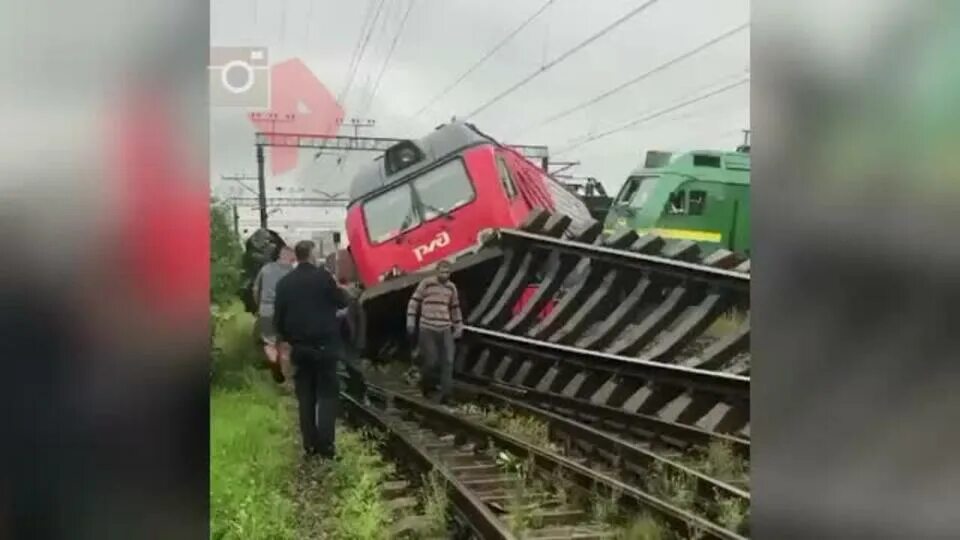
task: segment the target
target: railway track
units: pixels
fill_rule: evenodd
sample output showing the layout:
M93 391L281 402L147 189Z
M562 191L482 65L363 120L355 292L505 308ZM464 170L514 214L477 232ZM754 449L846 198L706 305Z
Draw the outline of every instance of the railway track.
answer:
M682 434L693 444L704 440L692 430L678 430L677 424L732 437L742 453L748 454L750 370L749 343L749 261L722 249L702 258L697 245L691 242L668 243L656 236L639 236L631 231L601 239L599 224L574 241L558 239L569 221L566 217L540 214L530 219L522 230L499 230L500 265L481 299L471 309L457 360L457 377L477 385L504 384L553 411L574 408L582 414L592 406L593 413L628 414L660 430L663 436ZM511 311L526 287L536 283L537 291L518 313ZM557 302L547 317L539 317L550 299Z
M721 494L749 498L745 493L629 443L617 439L624 466L620 470L599 467L584 454L570 450L585 441L602 451L601 439L613 439L581 423L555 415L549 422L554 435L568 438L566 448L547 448L488 425L480 415L439 406L420 398L417 391L394 378L370 385L370 400L379 406L366 406L344 395L348 417L358 424L370 426L386 433L390 452L421 474L433 470L443 481L459 523L476 538L622 538L630 517L646 511L680 538L740 538L744 537L675 502L647 491L634 479L652 470L655 463L700 479L704 499ZM605 514L620 514L620 519L598 519L596 505L610 505ZM484 390L461 385L458 390L463 397ZM633 468L635 475L620 474ZM500 406L520 404L501 401Z
M477 266L460 286L468 311L464 337L459 344L455 370L457 398L472 405L453 412L424 402L392 378L377 387L390 414L407 414L406 427L421 435L424 428L462 440L488 441L535 464L540 472L561 470L597 497L613 497L619 509L645 509L668 525L678 538L742 538L748 529L746 515L749 510L749 396L750 390L749 261L722 249L704 257L693 242L668 242L656 236L639 236L631 231L604 238L598 223L573 241L560 239L570 220L562 216L534 213L521 229L497 231L489 241L483 271L486 289L476 291ZM479 407L513 411L549 425L551 449L514 440L485 423ZM512 309L531 283L537 290L520 310ZM610 529L585 530L583 538L609 537ZM402 355L389 345L379 350L381 359ZM552 301L552 311L543 316L544 307Z

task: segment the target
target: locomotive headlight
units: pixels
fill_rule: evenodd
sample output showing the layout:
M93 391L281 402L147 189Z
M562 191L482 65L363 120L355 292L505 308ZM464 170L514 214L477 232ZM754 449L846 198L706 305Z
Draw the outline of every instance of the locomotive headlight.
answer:
M486 228L479 231L477 235L477 242L480 246L484 246L498 237L497 229Z
M393 266L392 268L380 276L380 280L381 282L398 277L404 273L397 266Z

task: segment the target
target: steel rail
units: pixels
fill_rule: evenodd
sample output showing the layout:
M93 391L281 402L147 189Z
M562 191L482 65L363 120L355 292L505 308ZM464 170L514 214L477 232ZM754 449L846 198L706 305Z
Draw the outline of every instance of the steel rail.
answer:
M420 415L429 421L460 432L477 440L493 442L497 447L533 461L541 469L549 471L562 471L582 488L591 491L601 490L617 499L618 503L630 507L651 509L680 531L700 531L708 538L731 539L741 540L746 538L657 497L609 476L592 470L574 461L497 430L458 416L433 404L369 383L368 390L394 406Z
M445 483L447 492L457 512L463 517L466 524L482 538L512 540L516 538L506 525L491 511L487 505L465 486L445 467L401 432L393 427L392 423L383 415L361 404L348 394L341 392L340 396L343 403L347 405L349 415L365 425L370 425L387 434L387 443L393 451L405 457L405 464L409 464L423 472L437 471Z
M658 256L617 249L601 245L562 239L517 229L500 229L497 234L506 242L520 240L536 248L545 249L555 252L583 257L617 266L669 275L684 280L692 280L706 282L725 288L732 289L742 292L749 292L751 274Z
M748 402L750 397L750 378L738 375L643 360L525 337L464 324L464 335L471 339L493 347L595 371L601 371L614 375L637 377L659 383Z
M515 385L462 372L455 372L457 378L504 397L517 399L554 412L567 409L576 415L593 418L600 424L618 433L635 433L640 430L647 437L659 440L673 447L685 449L691 446L706 447L715 442L728 444L735 454L744 459L750 459L750 441L743 438L709 431L693 426L665 420L652 415L627 411L621 408L597 404L587 400ZM612 429L612 425L624 426L622 429Z
M749 507L750 496L748 492L705 474L679 462L665 457L604 431L558 414L466 383L458 382L457 386L464 391L501 408L507 407L545 421L554 429L582 440L612 456L620 468L629 470L629 464L637 464L644 472L656 462L667 469L696 480L698 495L704 499L715 500L722 496L741 500Z

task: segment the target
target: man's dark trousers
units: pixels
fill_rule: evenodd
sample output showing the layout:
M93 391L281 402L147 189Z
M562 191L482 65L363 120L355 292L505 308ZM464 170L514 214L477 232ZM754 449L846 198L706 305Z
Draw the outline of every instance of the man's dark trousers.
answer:
M338 362L342 361L343 353L341 344L295 344L292 349L291 360L295 370L294 376L295 390L298 402L300 428L305 452L326 457L333 457L335 452L335 424L337 412L339 385L337 370Z
M451 328L437 330L428 328L422 328L419 333L419 345L421 360L421 390L427 396L439 385L440 392L439 399L444 400L450 397L452 388L452 375L454 356L454 340Z
M359 355L355 349L347 344L341 357L347 375L346 388L346 392L356 399L363 400L366 395L366 383L362 372L358 364Z

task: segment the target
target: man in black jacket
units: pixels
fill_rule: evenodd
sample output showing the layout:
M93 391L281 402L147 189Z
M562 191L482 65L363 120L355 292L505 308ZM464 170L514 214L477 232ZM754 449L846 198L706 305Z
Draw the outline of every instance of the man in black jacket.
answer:
M324 458L333 458L335 451L335 421L339 386L337 374L337 366L344 354L337 311L347 307L348 299L328 271L316 267L313 242L303 241L296 244L295 253L298 263L295 269L282 278L277 285L275 301L275 322L278 339L290 345L296 395L298 400L299 420L304 449L308 456L318 455Z

